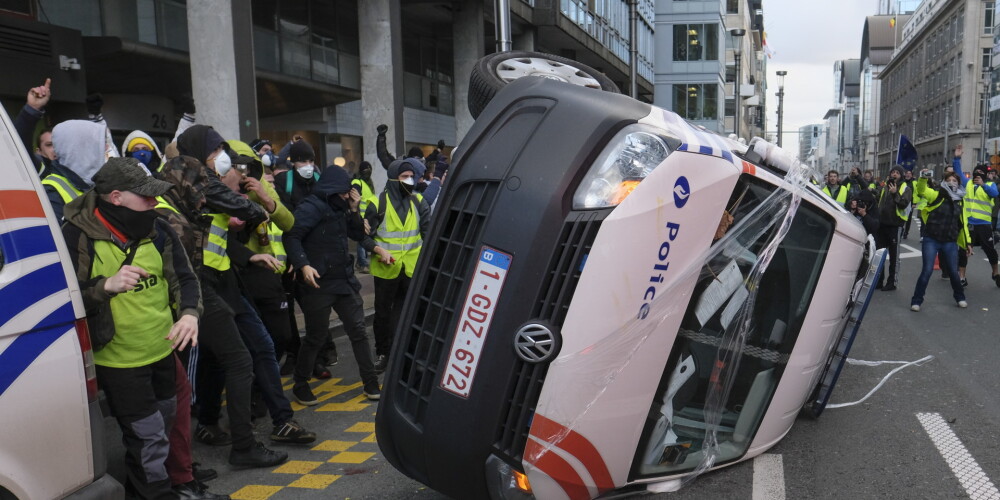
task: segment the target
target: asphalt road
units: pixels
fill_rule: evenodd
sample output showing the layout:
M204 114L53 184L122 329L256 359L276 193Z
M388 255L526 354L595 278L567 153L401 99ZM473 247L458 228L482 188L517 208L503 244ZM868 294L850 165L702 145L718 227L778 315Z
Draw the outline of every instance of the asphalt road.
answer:
M705 474L677 492L645 498L712 499L975 498L1000 498L994 482L1000 479L1000 449L996 446L1000 421L1000 402L996 388L1000 386L1000 330L994 326L1000 319L1000 291L990 279L990 268L979 253L971 259L968 290L969 309L956 308L949 285L936 272L930 283L922 312L910 312L909 302L920 264L919 244L914 236L904 242L900 288L893 292L877 291L850 356L859 360L914 361L929 355L934 358L922 365L903 368L862 404L827 410L817 421L800 417L788 435L762 457ZM210 483L211 490L244 499L441 499L445 497L398 473L383 459L374 440L373 427L376 405L365 401L353 361L343 355L350 352L345 337L337 340L342 362L332 369L334 379L313 382L322 404L306 409L295 404L297 420L321 436L315 445L275 446L289 451L292 461L278 468L237 470L226 463L227 449L195 444L196 460L219 471L220 477ZM853 402L862 398L898 365L865 366L852 364L844 369L830 404ZM121 478L120 444L112 452L111 472ZM270 429L266 421L257 422L257 435L265 441Z

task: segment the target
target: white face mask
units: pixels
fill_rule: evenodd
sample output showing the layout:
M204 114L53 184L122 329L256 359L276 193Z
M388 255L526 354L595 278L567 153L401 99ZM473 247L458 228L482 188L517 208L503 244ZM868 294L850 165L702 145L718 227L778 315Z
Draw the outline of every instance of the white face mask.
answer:
M307 164L305 165L296 167L296 172L302 177L306 179L311 179L315 171L315 164Z
M410 178L401 179L400 182L407 185L412 186L414 186L415 182L413 177L408 177Z
M261 161L264 167L271 167L273 163L273 154L269 152L268 153L264 153L261 157Z
M216 172L221 176L225 176L232 167L231 159L227 153L224 150L219 152L216 156L214 160L214 164Z

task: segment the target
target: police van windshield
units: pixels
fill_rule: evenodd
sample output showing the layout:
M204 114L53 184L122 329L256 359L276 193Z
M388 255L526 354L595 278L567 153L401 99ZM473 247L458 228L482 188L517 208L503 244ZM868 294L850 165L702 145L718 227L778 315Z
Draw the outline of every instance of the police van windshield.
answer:
M742 175L727 205L735 229L740 224L760 225L759 230L742 231L735 251L724 251L703 267L674 344L646 422L631 472L635 479L681 473L692 470L702 459L707 417L706 402L721 340L727 331L737 328L735 314L750 292L746 286L747 277L760 251L779 228L772 220L754 220L746 216L774 191L776 187L749 175ZM760 281L749 331L736 374L735 384L729 393L717 432L720 453L715 463L720 464L737 459L745 453L758 428L795 344L819 277L834 230L834 221L804 200L794 218L791 228Z

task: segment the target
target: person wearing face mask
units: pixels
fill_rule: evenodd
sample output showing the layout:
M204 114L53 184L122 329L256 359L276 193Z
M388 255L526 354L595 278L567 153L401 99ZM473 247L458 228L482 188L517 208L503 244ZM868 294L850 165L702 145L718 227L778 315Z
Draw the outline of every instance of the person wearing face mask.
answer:
M398 322L404 299L420 253L422 242L426 237L430 223L430 208L420 193L412 193L417 173L423 173L423 161L415 158L405 158L391 163L388 170L388 178L385 188L376 200L369 203L365 214L370 230L370 236L361 243L367 251L378 255L371 263L371 272L374 278L375 298L374 331L376 355L376 370L380 372L385 370L392 343L392 335Z
M276 157L271 142L266 139L256 138L249 145L259 159L266 172L272 171L277 165Z
M348 242L348 238L361 242L365 237L364 224L358 211L362 196L352 188L350 175L343 169L335 165L325 169L312 193L295 211L295 226L285 235L290 263L300 270L299 295L305 321L306 335L302 340L294 371L293 395L301 404L309 406L319 403L308 384L318 355L329 335L329 321L331 310L336 311L343 324L351 345L363 385L363 392L370 401L380 399L380 390L366 331L363 303L360 293L361 285L354 274Z
M915 183L914 191L928 202L922 216L926 227L922 243L922 271L917 281L911 303L911 310L918 313L921 309L927 285L933 270L934 260L938 258L943 269L947 269L953 290L953 297L960 309L968 307L963 286L958 275L958 260L960 253L971 254L970 237L963 210L963 199L966 195L965 189L960 183L958 172L945 173L941 186L937 189L927 188L928 179L934 174L926 169Z
M372 166L370 162L366 161L362 161L358 170L352 181L352 186L359 194L361 198L359 209L361 215L365 213L370 202L376 199L374 192L374 185L371 178L372 172ZM357 246L357 258L356 269L361 273L366 274L370 274L369 263L367 253L361 244Z
M887 248L888 270L880 275L879 288L884 291L891 291L896 290L898 279L898 269L899 241L903 225L908 218L912 203L912 192L904 181L904 169L897 164L890 171L888 179L878 195L878 206L879 228L875 239L878 248Z
M140 130L134 130L123 141L121 149L123 156L136 158L141 163L151 172L155 172L159 170L162 164L164 156L151 136Z
M293 141L289 147L287 160L291 165L290 170L275 175L275 183L282 203L292 211L310 194L316 182L319 178L319 173L315 164L315 154L313 148L304 140Z
M127 485L138 498L175 498L180 494L190 493L196 498L221 498L184 485L172 490L167 463L169 444L167 436L177 413L190 410L176 407L175 380L178 363L173 353L197 345L202 304L198 281L176 232L153 211L156 198L172 188L172 184L152 178L133 158L111 158L93 176L94 188L66 205L63 234L77 274L93 340L97 380L107 397L111 413L116 418L123 435L128 472Z
M281 264L273 255L253 253L229 235L229 216L239 217L253 227L266 220L265 212L260 206L237 194L243 174L233 165L228 148L221 136L210 127L196 124L177 137L178 156L164 167L163 176L178 185L178 192L190 192L182 199L165 197L180 216L204 236L195 239L199 246L188 250L198 254L201 261L199 274L206 298L206 312L202 322L204 331L212 333L203 341L208 351L197 361L196 392L199 403L199 426L195 436L204 443L220 446L232 444L229 461L233 465L265 467L287 461L287 453L269 449L255 439L250 418L250 385L256 383L270 412L275 427L270 438L277 442L308 443L316 440L316 434L307 431L294 420L291 408L281 389L273 343L241 286L233 266L246 267L252 264L276 270ZM218 427L223 382L225 384L231 436ZM184 188L190 179L210 179L199 183L192 193Z

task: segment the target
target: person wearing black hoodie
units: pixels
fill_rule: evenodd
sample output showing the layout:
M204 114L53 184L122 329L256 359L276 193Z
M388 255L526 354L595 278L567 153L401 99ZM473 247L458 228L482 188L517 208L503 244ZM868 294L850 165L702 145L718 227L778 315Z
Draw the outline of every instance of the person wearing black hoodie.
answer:
M380 391L368 340L366 336L361 285L354 274L353 257L349 251L348 238L361 242L365 237L364 224L359 213L360 195L352 186L349 174L343 168L331 166L324 171L309 197L304 200L295 211L295 223L292 229L284 235L289 261L299 272L301 280L297 285L305 322L306 335L302 340L294 372L293 396L302 404L309 406L319 403L308 385L319 352L329 335L329 320L331 309L337 312L349 339L364 387L364 395L371 400L379 400Z

